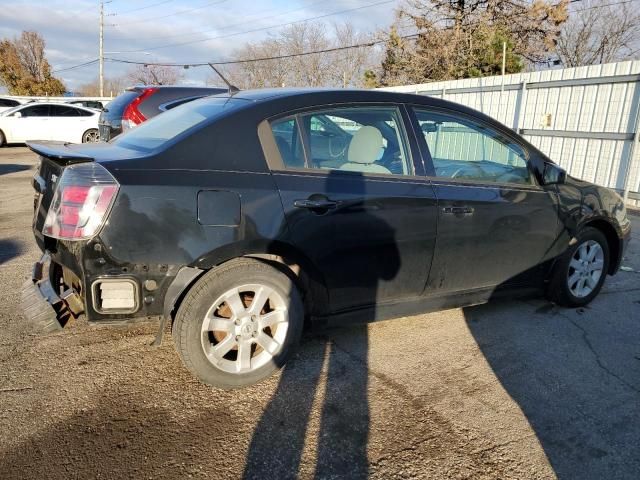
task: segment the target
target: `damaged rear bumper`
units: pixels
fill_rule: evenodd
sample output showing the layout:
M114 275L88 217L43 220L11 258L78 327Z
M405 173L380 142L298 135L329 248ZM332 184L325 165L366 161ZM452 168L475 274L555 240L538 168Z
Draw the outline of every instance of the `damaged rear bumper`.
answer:
M46 332L61 330L71 318L77 318L83 311L84 307L81 299L77 293L70 289L65 290L59 294L51 283L51 255L46 251L39 261L34 264L31 278L25 282L22 288L22 308L24 316L39 330Z

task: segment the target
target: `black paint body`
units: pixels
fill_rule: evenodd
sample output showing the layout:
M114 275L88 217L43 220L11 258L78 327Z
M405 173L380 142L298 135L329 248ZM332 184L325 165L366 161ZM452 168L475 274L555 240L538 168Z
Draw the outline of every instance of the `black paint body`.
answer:
M206 270L238 256L256 256L294 266L311 300L308 309L312 319L358 320L358 312L370 312L361 318L376 319L486 301L498 287L542 285L556 257L564 251L577 231L589 222L604 230L612 246L611 275L617 271L631 229L619 196L612 191L568 177L565 184L542 186L542 172L548 158L513 132L488 117L463 106L427 97L378 91L266 90L237 93L234 98L245 103L225 116L195 128L156 151L142 152L111 144L89 144L73 146L31 145L43 157L40 175L47 183L51 173L61 174L64 164L94 159L110 171L121 187L103 230L90 241L57 241L40 233L53 192L47 188L34 221L34 232L41 248L51 251L53 260L74 272L83 284L86 315L90 322L169 314L179 296L165 299L165 293L181 268L190 267ZM318 107L359 104L391 104L401 109L414 164L415 176L369 175L353 172L279 169L264 151L257 126L266 119ZM528 152L529 167L536 180L532 185L498 184L435 178L429 150L409 108L413 105L437 108L479 119L518 143ZM88 292L94 279L107 276L127 276L141 285L141 309L133 315L102 315L93 310ZM338 204L336 209L321 211L295 207L294 201L311 198L329 198ZM473 215L448 214L447 207L473 207ZM159 287L154 292L145 292L142 284L152 278Z

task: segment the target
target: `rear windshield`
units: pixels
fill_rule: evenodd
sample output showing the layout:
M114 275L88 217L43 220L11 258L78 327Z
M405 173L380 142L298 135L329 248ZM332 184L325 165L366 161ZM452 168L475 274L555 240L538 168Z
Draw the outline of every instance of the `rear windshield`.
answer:
M127 105L134 99L138 97L142 93L135 91L126 91L117 97L108 104L107 109L104 113L105 116L110 119L120 119Z
M247 103L247 100L223 98L206 98L190 102L165 112L116 137L112 142L118 145L139 150L148 151L156 149L190 129L200 124L221 116Z

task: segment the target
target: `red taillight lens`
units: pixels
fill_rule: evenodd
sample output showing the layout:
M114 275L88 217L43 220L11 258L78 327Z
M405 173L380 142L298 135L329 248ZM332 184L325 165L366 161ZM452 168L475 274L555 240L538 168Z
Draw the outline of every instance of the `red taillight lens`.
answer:
M96 234L104 223L107 214L118 192L119 185L106 169L100 165L92 162L75 165L66 168L61 177L50 206L47 215L43 228L43 234L52 237L69 240L78 240L90 238Z
M147 88L125 108L122 119L122 125L123 129L129 129L134 127L145 121L146 117L140 112L138 108L141 103L150 96L154 94L159 89L155 88Z

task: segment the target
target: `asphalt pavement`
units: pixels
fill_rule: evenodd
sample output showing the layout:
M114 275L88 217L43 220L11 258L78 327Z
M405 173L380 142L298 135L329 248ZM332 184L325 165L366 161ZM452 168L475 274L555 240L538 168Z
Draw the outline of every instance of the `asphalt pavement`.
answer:
M633 218L633 239L619 275L609 277L600 296L585 309L561 309L541 299L497 301L483 306L452 310L306 335L295 357L282 373L257 386L239 391L221 391L200 384L183 368L168 336L160 348L150 347L157 323L147 322L125 327L90 326L82 319L61 333L45 336L33 332L19 311L20 286L39 254L30 232L33 194L29 183L37 158L24 147L0 148L0 285L0 402L0 478L276 478L487 478L636 479L640 477L640 217Z

